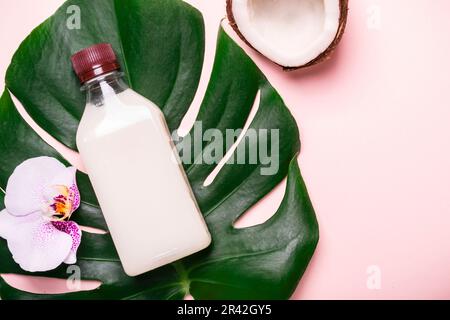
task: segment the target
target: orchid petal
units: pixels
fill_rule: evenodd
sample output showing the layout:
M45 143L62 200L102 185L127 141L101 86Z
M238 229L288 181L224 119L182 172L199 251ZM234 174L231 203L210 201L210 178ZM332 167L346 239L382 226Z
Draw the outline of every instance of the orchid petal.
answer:
M81 242L81 238L82 234L80 227L75 222L71 221L56 221L52 222L53 226L60 231L65 233L71 236L72 240L72 246L69 254L66 258L64 262L67 264L75 264L77 260L76 255L78 249Z
M46 186L49 186L53 179L58 176L65 173L67 169L63 164L54 158L46 157L39 157L27 160L18 166L10 177L7 185L5 199L5 206L9 213L15 216L25 216L42 209L44 202L43 194Z
M73 245L72 237L68 234L60 231L45 217L40 212L21 217L13 216L5 210L0 213L0 236L8 241L8 247L13 256L14 261L20 265L23 270L31 272L42 272L55 269L64 262L71 252Z
M76 169L75 167L67 167L52 178L51 183L51 185L63 185L70 186L75 183L75 179Z
M5 209L0 212L0 238L2 238L7 239L12 232L13 234L15 230L15 226L17 222L17 221L14 216L8 213L6 209Z

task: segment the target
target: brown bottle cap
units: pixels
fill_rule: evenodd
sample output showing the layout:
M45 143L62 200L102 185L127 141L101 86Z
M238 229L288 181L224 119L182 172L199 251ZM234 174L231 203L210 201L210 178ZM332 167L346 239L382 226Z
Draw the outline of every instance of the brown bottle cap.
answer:
M71 58L73 68L82 84L100 75L120 69L120 67L113 49L111 45L107 43L101 43L82 50L74 54Z

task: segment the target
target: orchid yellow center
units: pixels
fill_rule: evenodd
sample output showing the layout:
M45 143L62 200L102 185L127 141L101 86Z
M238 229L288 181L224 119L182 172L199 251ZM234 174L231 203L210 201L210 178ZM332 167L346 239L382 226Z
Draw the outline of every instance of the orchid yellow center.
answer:
M57 194L58 195L54 196L49 206L54 217L58 221L68 220L71 216L74 210L74 205L77 200L78 195L75 189L62 185L57 185L53 187Z

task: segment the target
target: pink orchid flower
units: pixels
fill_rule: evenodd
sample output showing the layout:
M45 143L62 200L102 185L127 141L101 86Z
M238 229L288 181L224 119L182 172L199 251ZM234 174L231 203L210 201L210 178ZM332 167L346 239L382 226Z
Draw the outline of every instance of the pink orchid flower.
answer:
M23 270L31 272L41 272L55 269L63 263L70 264L76 263L76 255L81 239L81 230L75 222L67 221L80 204L80 197L76 182L76 169L72 167L67 168L56 159L48 157L39 157L27 160L18 166L10 177L6 188L5 203L6 209L0 212L0 237L7 240L8 247L13 256L14 261L20 265Z

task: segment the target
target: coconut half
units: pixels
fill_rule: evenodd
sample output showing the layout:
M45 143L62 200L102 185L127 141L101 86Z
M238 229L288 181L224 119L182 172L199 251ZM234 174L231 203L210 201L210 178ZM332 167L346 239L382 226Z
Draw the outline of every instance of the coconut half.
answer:
M229 22L233 28L246 43L274 62L288 70L302 68L316 64L327 59L337 46L343 34L346 25L348 8L348 0L227 0L227 13Z

